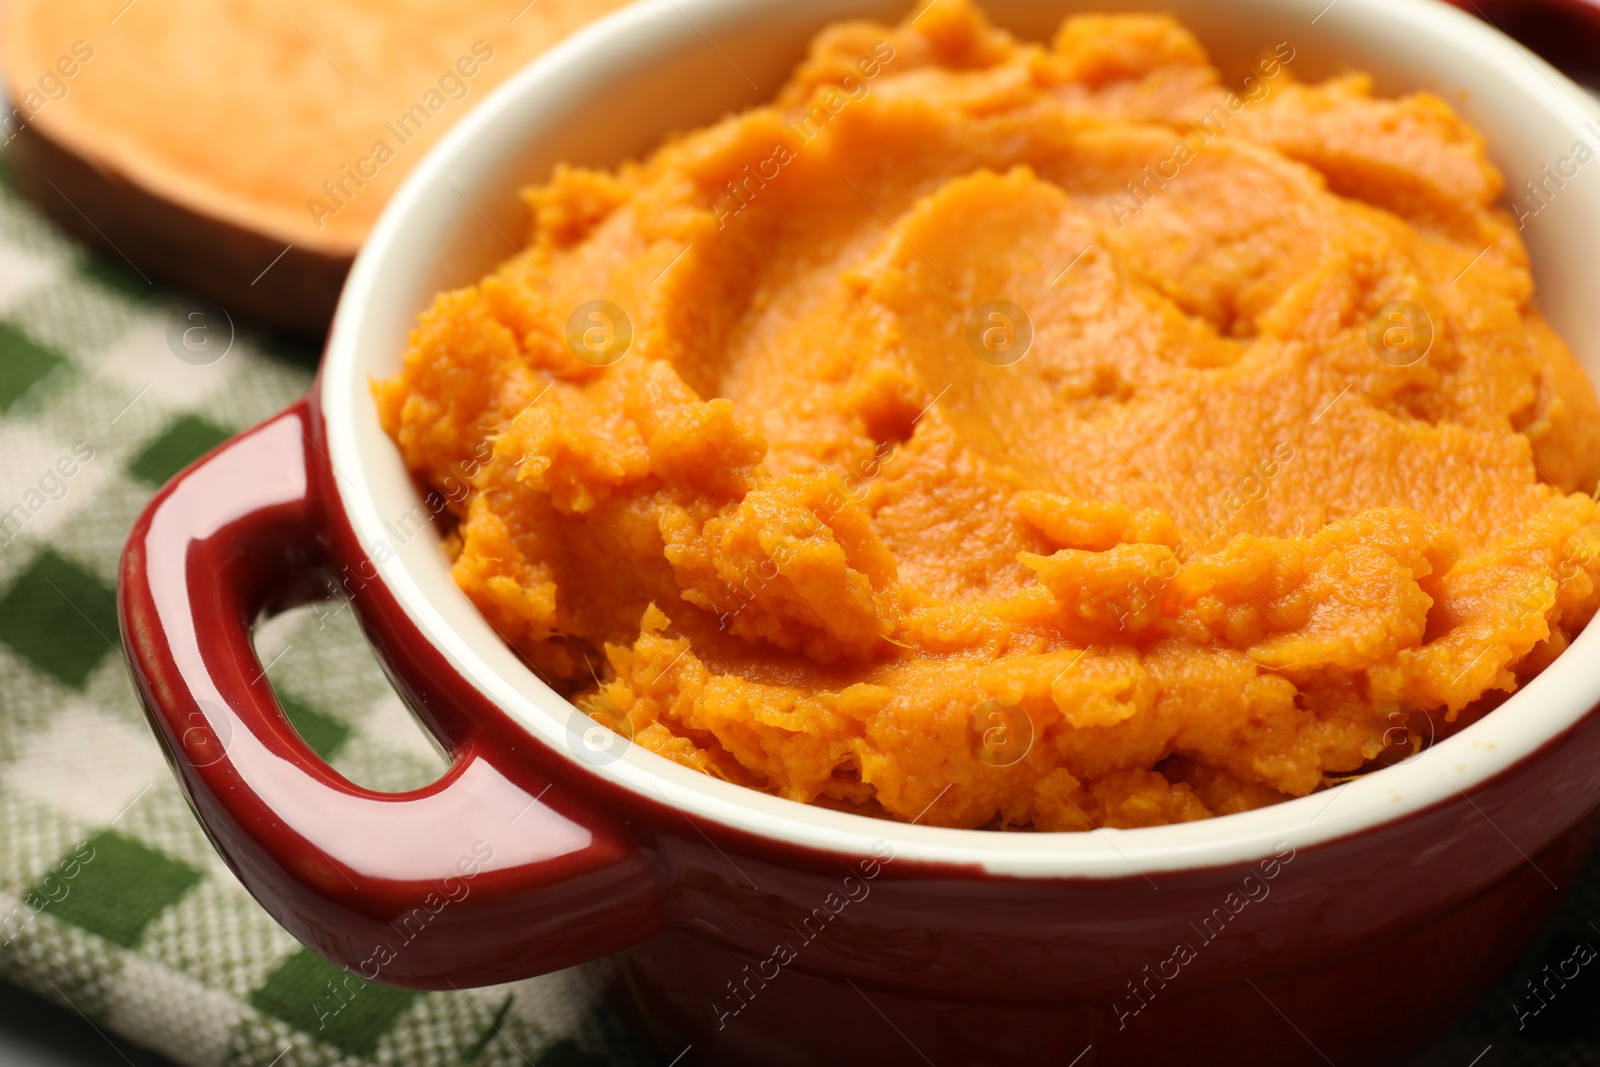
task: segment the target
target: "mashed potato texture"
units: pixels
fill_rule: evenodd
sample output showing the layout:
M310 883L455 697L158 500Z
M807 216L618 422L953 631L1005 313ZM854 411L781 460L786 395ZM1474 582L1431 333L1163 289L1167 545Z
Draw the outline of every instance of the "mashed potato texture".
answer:
M1495 706L1563 651L1600 604L1600 403L1572 356L1535 309L1527 255L1482 138L1435 95L1377 99L1363 74L1303 85L1286 42L1226 82L1192 35L1165 16L1072 17L1047 45L1013 40L964 0L938 0L905 25L838 24L823 32L774 102L673 137L647 158L609 171L566 167L524 194L533 219L525 248L476 285L440 295L415 328L401 373L374 386L384 424L420 481L448 499L454 579L532 669L599 721L685 767L799 801L947 827L1060 831L1192 821L1296 797L1408 754Z

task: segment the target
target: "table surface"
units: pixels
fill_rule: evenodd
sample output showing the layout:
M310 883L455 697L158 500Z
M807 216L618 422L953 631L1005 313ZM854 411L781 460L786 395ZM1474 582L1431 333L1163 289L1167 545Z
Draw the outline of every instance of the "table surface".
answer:
M0 1063L8 1067L100 1067L126 1063L134 1067L171 1067L170 1062L103 1033L82 1017L11 986L0 983Z

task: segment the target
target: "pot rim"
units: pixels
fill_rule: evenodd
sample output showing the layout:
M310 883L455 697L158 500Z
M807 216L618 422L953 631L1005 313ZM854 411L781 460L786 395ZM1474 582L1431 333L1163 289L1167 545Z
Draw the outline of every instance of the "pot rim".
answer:
M888 841L897 859L1023 878L1119 880L1166 872L1254 862L1288 845L1298 849L1372 831L1473 792L1562 735L1600 704L1600 626L1589 626L1556 661L1490 715L1416 757L1325 791L1257 810L1184 824L1096 832L1008 833L940 828L882 820L789 801L697 773L632 744L613 761L597 763L573 742L572 705L543 684L517 659L452 583L436 534L398 537L395 519L412 515L421 501L377 421L367 379L397 365L416 308L395 297L396 271L420 272L419 260L438 253L437 237L487 214L474 197L518 145L578 114L630 69L712 41L712 37L803 6L819 21L872 6L866 0L643 0L585 28L513 76L460 121L419 163L387 205L355 263L341 297L318 382L333 483L352 529L401 608L462 676L540 742L567 756L574 766L654 804L663 801L683 814L776 843L866 858L876 842ZM1586 96L1551 67L1480 21L1432 0L1338 0L1319 16L1327 31L1349 35L1408 34L1442 67L1442 49L1485 71L1477 80L1578 131L1593 112ZM1234 0L1232 7L1283 9L1293 0ZM1600 218L1600 193L1571 194Z

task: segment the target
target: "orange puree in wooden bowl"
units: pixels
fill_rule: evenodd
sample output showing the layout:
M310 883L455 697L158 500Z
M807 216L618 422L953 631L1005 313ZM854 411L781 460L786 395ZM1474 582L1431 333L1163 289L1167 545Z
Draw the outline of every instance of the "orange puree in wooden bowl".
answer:
M534 670L605 725L690 768L801 801L954 827L1067 830L1186 821L1269 804L1401 757L1494 706L1559 654L1600 605L1600 403L1572 357L1535 310L1527 257L1481 138L1435 96L1374 99L1362 74L1299 85L1287 43L1230 86L1183 27L1161 16L1072 18L1049 46L1016 42L962 0L941 0L901 27L846 23L824 32L775 102L672 139L646 160L608 171L566 168L525 194L534 219L526 247L474 287L440 295L414 332L402 374L375 386L384 422L414 472L448 502L455 580Z

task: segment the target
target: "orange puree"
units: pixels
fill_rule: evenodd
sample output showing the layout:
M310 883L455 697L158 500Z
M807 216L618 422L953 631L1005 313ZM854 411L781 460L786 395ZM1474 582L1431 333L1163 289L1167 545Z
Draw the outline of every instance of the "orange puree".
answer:
M1063 830L1170 823L1258 807L1393 760L1494 706L1563 650L1600 604L1600 405L1571 354L1534 309L1527 257L1480 136L1434 95L1375 100L1365 75L1299 85L1284 44L1229 88L1187 31L1163 16L1092 16L1069 19L1049 46L1017 42L963 0L940 0L910 24L843 23L824 31L776 101L671 139L646 160L606 171L567 167L524 195L534 217L526 248L473 287L440 295L414 331L401 374L375 386L385 425L420 479L441 493L469 474L447 537L457 583L534 670L596 718L682 765L795 800L952 827Z

